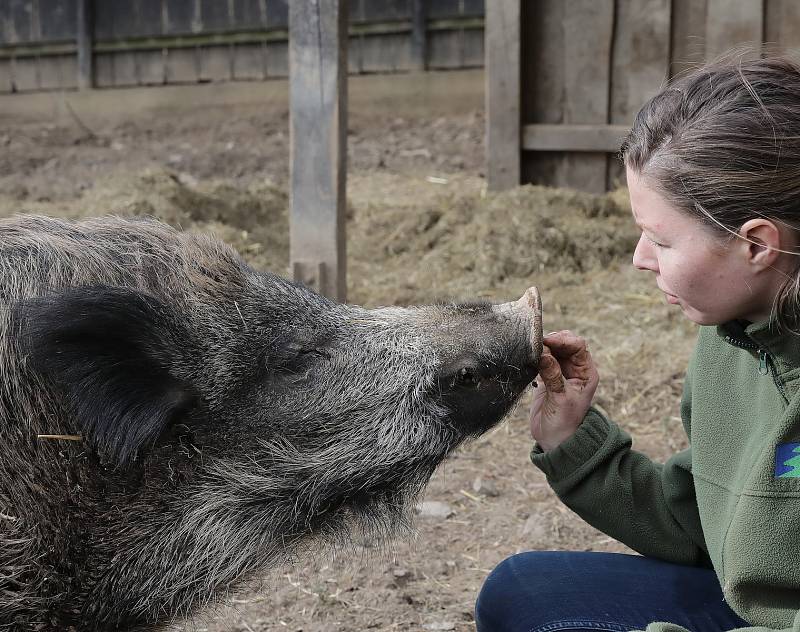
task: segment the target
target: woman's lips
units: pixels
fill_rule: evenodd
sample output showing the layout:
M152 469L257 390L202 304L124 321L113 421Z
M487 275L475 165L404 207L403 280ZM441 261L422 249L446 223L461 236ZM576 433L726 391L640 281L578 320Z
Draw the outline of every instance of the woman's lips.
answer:
M678 298L675 296L666 292L664 292L665 297L668 303L673 304L678 304L679 302Z

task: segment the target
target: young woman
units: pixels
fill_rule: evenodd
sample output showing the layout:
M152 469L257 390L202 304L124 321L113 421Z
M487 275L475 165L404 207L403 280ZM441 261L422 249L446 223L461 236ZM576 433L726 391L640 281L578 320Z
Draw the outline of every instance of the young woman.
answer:
M478 632L551 632L559 630L626 630L714 632L738 628L800 630L800 262L800 66L789 58L771 58L752 61L734 60L707 66L669 85L642 108L622 149L634 220L642 232L632 260L637 269L652 272L665 298L702 327L686 376L681 414L691 447L660 465L632 449L630 437L591 405L599 377L584 339L564 330L544 338L552 354L543 358L531 413L531 431L536 444L530 457L562 500L588 522L639 552L642 556L579 552L533 552L516 555L502 562L487 579L475 607Z

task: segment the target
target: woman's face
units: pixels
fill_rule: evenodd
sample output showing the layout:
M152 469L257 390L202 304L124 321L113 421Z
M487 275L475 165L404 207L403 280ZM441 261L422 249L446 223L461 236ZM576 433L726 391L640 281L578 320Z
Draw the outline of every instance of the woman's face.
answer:
M636 173L628 169L627 178L634 220L642 232L633 256L633 263L636 268L655 272L657 285L665 295L667 302L678 305L690 320L701 325L717 325L737 318L754 322L768 318L776 290L774 275L754 274L746 255L748 244L736 239L728 243L722 240L706 226L673 206Z

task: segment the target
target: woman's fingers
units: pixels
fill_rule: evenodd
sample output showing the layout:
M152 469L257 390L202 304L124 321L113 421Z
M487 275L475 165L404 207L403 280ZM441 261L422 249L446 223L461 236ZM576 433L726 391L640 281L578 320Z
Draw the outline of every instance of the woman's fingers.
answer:
M542 355L539 362L539 375L546 390L553 393L563 392L565 388L564 383L564 379L561 367L557 359L546 349Z
M560 365L561 371L565 379L576 379L584 381L590 380L595 372L594 364L585 339L574 334L567 330L548 334L543 341Z

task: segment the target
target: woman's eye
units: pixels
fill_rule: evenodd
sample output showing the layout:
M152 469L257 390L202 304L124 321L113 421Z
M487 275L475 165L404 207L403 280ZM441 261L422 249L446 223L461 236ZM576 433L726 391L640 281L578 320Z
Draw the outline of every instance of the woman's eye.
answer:
M644 236L647 241L652 245L656 247L664 247L664 244L657 242L647 235L643 233Z

